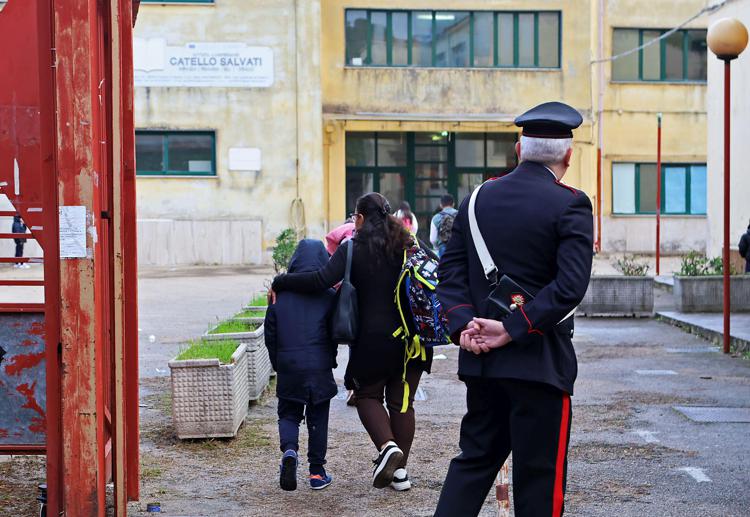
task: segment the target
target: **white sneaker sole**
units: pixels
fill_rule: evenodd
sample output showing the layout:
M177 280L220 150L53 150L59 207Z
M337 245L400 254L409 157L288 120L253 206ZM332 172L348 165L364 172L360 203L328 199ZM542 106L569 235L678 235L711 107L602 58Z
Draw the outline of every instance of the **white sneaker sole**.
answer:
M411 489L411 484L409 480L399 482L394 480L391 484L391 486L394 490L399 491L406 491Z
M403 458L403 452L395 446L386 452L386 453L380 464L373 474L373 486L376 488L381 489L388 486L392 483L394 474Z

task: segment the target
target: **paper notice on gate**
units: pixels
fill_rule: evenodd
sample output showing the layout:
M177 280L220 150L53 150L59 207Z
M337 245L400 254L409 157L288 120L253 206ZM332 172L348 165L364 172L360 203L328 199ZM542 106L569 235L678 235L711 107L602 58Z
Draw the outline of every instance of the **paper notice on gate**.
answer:
M86 206L59 206L59 236L60 258L87 258L86 241Z

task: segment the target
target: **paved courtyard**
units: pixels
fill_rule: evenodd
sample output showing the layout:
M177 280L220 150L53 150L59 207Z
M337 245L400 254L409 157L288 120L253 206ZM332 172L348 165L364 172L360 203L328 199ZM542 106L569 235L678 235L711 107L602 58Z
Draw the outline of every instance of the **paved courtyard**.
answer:
M675 515L744 515L749 504L747 464L750 460L749 423L696 423L677 411L674 406L750 407L750 362L722 355L706 341L654 320L578 319L575 343L580 363L574 412L566 509L569 515ZM172 435L169 413L168 379L162 377L143 380L143 495L141 508L150 500L159 500L167 513L179 515L280 515L293 506L298 515L432 515L450 457L456 454L459 423L463 410L464 387L455 377L457 349L446 347L441 351L447 358L435 361L433 374L423 379L424 400L417 401L418 429L410 471L416 487L406 494L375 490L369 483L370 460L375 452L355 413L340 397L332 403L329 467L336 481L323 493L312 493L303 486L295 493L283 493L277 488L278 457L275 424L275 399L270 395L252 409L236 441L179 443ZM222 271L218 275L192 270L188 276L149 273L140 278L142 346L149 358L142 359L142 376L152 376L148 368L161 369L157 358L167 358L180 341L202 332L213 318L228 316L262 286L269 271ZM341 385L347 350L340 348L337 379ZM496 514L489 496L482 515ZM157 333L156 343L148 343L148 334Z
M457 348L444 346L440 351L446 358L435 360L433 374L424 378L416 406L418 425L410 472L415 487L407 493L373 489L368 481L374 450L354 411L339 397L332 402L328 466L335 483L323 492L312 492L303 485L296 492L284 493L278 487L278 456L274 399L272 392L252 407L236 439L181 442L173 436L167 362L188 339L200 335L213 320L231 315L257 292L271 274L270 270L205 268L182 271L157 270L143 272L140 281L142 500L130 506L130 515L144 515L145 503L158 500L167 515L198 516L336 515L353 516L429 516L434 509L450 458L458 453L457 440L465 390L455 376ZM749 507L750 422L695 422L700 416L676 407L750 408L750 361L724 355L706 341L661 322L648 319L577 319L575 344L579 359L579 377L575 392L566 511L571 516L743 516ZM44 476L41 459L17 459L0 464L0 515L26 515L34 507L35 483ZM713 409L707 416L747 421L747 413L719 414ZM342 382L347 349L340 348L337 381ZM495 515L492 497L488 497L482 515Z

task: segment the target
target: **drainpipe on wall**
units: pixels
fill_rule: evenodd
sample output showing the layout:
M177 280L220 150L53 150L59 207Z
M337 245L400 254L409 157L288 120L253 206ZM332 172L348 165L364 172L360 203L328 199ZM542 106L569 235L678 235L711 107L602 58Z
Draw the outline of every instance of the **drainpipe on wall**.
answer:
M596 208L597 218L596 223L597 233L595 243L595 249L597 253L601 252L602 246L602 158L603 124L604 82L604 18L605 0L599 0L598 25L599 40L598 43L598 102L597 125L598 132L597 143L597 175Z
M292 228L295 232L298 239L304 238L306 234L305 210L303 201L300 195L300 141L299 134L300 130L299 109L300 80L299 75L299 37L298 12L298 0L293 0L294 16L294 51L295 73L295 167L296 197L291 203L290 212L290 223Z

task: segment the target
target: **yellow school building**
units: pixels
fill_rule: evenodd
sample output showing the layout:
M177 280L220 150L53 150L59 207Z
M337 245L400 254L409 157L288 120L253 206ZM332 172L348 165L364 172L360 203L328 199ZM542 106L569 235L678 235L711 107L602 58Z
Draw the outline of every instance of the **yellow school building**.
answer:
M706 7L701 0L670 2L574 0L521 1L335 0L199 0L175 2L142 0L135 34L139 249L141 264L165 265L188 263L263 263L277 233L289 226L316 238L344 220L358 196L374 189L385 194L394 208L404 199L410 203L425 233L442 194L451 193L459 202L484 179L505 174L517 164L513 148L519 133L512 119L537 103L558 99L580 110L585 122L575 132L573 161L565 181L586 191L600 211L602 252L652 253L655 245L656 181L662 183L662 250L677 253L707 247L706 18L702 15L674 32L668 32ZM663 127L661 179L656 174L658 113Z

